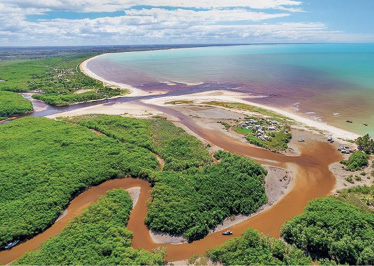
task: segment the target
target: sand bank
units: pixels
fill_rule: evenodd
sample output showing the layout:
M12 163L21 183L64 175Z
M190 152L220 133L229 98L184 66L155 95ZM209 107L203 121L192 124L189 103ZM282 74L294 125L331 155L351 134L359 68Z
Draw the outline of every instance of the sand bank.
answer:
M139 186L135 187L134 187L126 189L126 190L130 195L131 198L133 202L133 209L137 203L138 202L141 190L141 187L137 187Z
M123 115L130 116L135 118L139 118L150 117L156 115L163 115L163 113L154 109L137 104L129 102L125 103L118 103L107 105L109 104L99 104L92 106L87 107L61 113L54 114L46 117L52 118L72 116L76 116L92 114L98 114L119 115Z
M256 103L250 101L250 98L259 98L258 96L252 97L242 93L229 91L219 90L221 91L211 91L179 96L173 96L163 97L147 100L145 102L157 105L163 106L166 102L180 100L185 100L194 101L195 104L200 104L205 101L213 101L234 102L246 104L270 110L277 113L281 115L292 119L306 126L314 128L318 130L324 131L326 134L331 135L335 138L347 139L354 140L361 135L342 129L332 126L322 122L313 120L291 112L277 108ZM243 113L249 113L245 111L239 111ZM227 108L219 107L225 109Z

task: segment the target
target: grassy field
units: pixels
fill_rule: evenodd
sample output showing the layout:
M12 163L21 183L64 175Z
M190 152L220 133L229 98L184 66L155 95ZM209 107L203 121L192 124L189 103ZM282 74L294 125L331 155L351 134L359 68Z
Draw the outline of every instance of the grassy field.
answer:
M273 128L277 128L272 131L267 129L272 126L271 119L265 119L253 117L249 117L246 119L256 119L257 123L251 125L251 128L243 127L240 125L235 126L235 131L245 136L246 139L252 144L268 149L272 151L282 151L288 149L288 143L292 137L291 133L289 133L290 129L289 125L284 124L282 121L276 120L278 124ZM258 137L258 131L255 127L256 125L262 127L263 134ZM267 136L267 139L262 138Z
M24 98L20 95L14 92L0 91L0 120L6 119L6 118L30 112L33 110L33 106L32 106L31 102Z
M91 78L83 74L79 68L79 64L89 57L94 56L91 54L75 55L60 57L9 62L0 66L0 78L6 81L0 83L0 90L4 90L17 92L36 91L41 91L43 94L35 94L33 97L44 101L49 104L57 106L67 105L79 102L108 98L129 92L113 88L105 87L102 83Z
M102 197L67 225L61 233L45 242L39 249L27 253L14 263L16 265L120 265L164 265L164 253L160 250L151 253L140 249L136 250L131 247L132 234L126 227L132 207L132 201L128 193L122 189L108 191L106 196Z
M337 198L340 200L353 205L359 208L363 211L369 212L373 212L374 214L374 185L370 186L363 185L365 186L360 186L349 188L341 191L340 190ZM374 176L372 176L368 178L373 178Z
M267 109L262 108L254 106L249 104L237 103L230 102L214 101L207 101L201 103L203 104L215 106L218 106L231 109L235 109L247 111L260 114L266 116L271 117L275 119L280 119L286 121L289 123L293 122L294 120Z
M250 126L250 128L245 127L240 124L235 126L234 130L240 134L244 135L249 143L274 151L285 151L288 147L288 143L292 137L291 133L289 133L290 129L290 125L294 124L294 120L291 119L278 114L272 111L247 104L216 101L207 101L202 104L217 106L232 109L244 110L253 113L253 115L246 117L246 120L253 119L257 122L248 126ZM221 120L220 123L225 126L226 130L230 129L231 125ZM268 130L269 126L274 126L276 130ZM277 121L276 125L272 125L271 121ZM261 127L262 131L258 131L259 130L255 126ZM261 136L257 134L261 132Z

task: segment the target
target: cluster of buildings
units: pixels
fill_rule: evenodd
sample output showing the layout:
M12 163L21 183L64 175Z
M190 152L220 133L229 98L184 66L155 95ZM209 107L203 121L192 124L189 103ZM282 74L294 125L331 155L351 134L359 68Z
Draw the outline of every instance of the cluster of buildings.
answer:
M278 121L272 121L261 119L259 121L252 118L239 125L242 127L251 130L255 132L257 137L258 138L264 141L268 141L270 138L265 132L266 130L271 131L276 131L279 124ZM263 125L264 122L267 122L268 126Z

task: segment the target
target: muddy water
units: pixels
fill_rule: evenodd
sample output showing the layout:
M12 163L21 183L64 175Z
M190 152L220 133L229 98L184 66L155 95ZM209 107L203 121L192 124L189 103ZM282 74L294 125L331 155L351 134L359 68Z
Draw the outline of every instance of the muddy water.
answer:
M328 195L335 185L335 178L328 168L329 164L341 160L341 156L330 143L311 142L305 143L301 156L297 157L290 157L270 152L266 150L254 147L233 139L222 133L205 129L189 117L171 109L160 107L159 109L180 119L182 123L195 133L213 144L231 152L256 158L257 161L272 165L289 168L294 171L294 185L291 191L271 208L249 219L230 228L233 232L233 236L239 236L246 228L251 227L278 238L281 225L287 220L303 211L308 201L316 197ZM158 245L153 242L143 221L147 212L147 202L150 197L150 185L145 181L138 179L127 178L107 181L98 186L90 188L72 201L67 210L67 214L47 230L28 241L8 251L0 252L0 263L5 264L17 259L26 252L37 248L49 238L59 233L73 217L82 212L85 208L108 190L120 187L126 188L141 186L141 193L137 204L131 213L128 227L133 233L134 237L132 243L134 248L142 248L150 250L159 247L167 247L167 260L171 261L189 258L194 254L203 254L207 249L212 248L228 240L231 236L222 236L221 232L214 233L201 240L192 243L179 245Z
M291 191L271 208L249 219L230 228L233 232L233 236L238 236L249 227L254 228L264 233L274 237L279 237L281 225L287 220L296 215L302 213L309 200L317 197L329 195L335 184L335 178L328 167L331 163L341 160L342 156L331 144L314 141L310 141L303 146L301 156L296 157L286 156L248 145L232 138L220 132L209 130L195 123L193 119L177 111L168 108L151 106L180 119L182 123L195 133L211 143L231 152L237 153L246 156L254 157L257 161L265 163L269 165L279 166L287 168L294 172L294 185ZM132 243L134 248L144 248L150 250L154 248L162 246L167 248L167 260L170 261L180 260L188 258L195 254L202 255L206 250L214 247L228 240L231 237L223 236L220 231L210 235L201 240L189 244L175 245L157 245L153 243L143 224L138 224L138 226L132 229L134 231L140 228L141 233L135 234Z
M68 222L72 220L92 203L96 201L100 196L105 195L108 190L118 188L122 188L126 189L134 187L140 187L141 191L137 207L144 206L141 203L141 198L149 197L149 192L151 188L149 183L141 179L129 178L122 179L109 180L99 185L90 188L72 200L66 211L66 215L56 221L52 226L42 233L23 243L7 251L0 251L0 264L6 264L20 257L26 252L37 248L44 242L51 237L56 235L64 229Z

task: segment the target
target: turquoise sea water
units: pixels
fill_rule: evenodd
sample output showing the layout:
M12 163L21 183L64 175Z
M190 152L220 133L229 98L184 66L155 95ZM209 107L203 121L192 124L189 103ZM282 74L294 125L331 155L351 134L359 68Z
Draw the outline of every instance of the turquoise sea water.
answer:
M374 135L374 44L282 44L277 45L256 45L192 48L112 54L108 54L90 62L88 66L93 72L107 79L132 85L147 90L163 90L171 92L181 90L203 90L226 89L240 91L253 95L262 95L267 97L255 101L259 103L284 108L313 119L321 120L330 124L362 134L367 133ZM181 83L199 83L199 85L187 87ZM177 82L177 86L167 86L165 82ZM354 120L352 124L345 123L347 119ZM369 127L363 126L363 122L368 123Z

